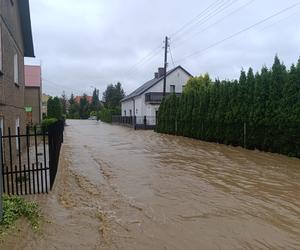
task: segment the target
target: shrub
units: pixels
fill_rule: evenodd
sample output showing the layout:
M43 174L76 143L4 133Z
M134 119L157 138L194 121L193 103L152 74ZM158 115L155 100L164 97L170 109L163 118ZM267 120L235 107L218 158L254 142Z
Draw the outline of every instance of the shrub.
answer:
M0 237L2 237L6 230L7 230L14 226L14 225L19 218L23 217L27 219L34 230L37 231L39 228L40 215L40 211L38 206L37 203L33 202L27 201L23 198L15 196L10 197L8 196L4 196L3 203L3 218L1 222L0 220Z
M42 122L42 127L43 129L47 129L50 125L55 124L58 120L55 118L46 118L48 119L44 119Z

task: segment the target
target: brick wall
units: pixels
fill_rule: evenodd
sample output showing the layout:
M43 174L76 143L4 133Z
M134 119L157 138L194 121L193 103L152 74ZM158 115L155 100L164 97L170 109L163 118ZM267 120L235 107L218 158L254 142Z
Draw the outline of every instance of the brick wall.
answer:
M25 122L24 97L24 50L23 46L19 12L18 9L18 1L13 1L13 5L10 0L0 0L0 19L2 46L2 76L0 76L0 115L4 121L4 132L6 135L9 127L10 127L14 135L16 131L16 120L19 119L21 132L24 133L26 125ZM18 54L18 82L15 84L14 77L14 55ZM13 139L13 148L16 148L16 143ZM3 145L7 149L8 145ZM7 158L7 152L4 157ZM13 156L15 158L15 152Z

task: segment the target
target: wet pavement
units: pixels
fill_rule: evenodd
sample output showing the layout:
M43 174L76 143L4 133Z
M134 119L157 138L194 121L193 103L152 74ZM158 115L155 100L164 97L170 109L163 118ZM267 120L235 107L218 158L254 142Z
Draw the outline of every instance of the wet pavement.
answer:
M7 243L10 249L300 249L300 160L283 156L204 142L186 138L157 134L151 131L136 131L123 127L110 125L94 121L68 121L58 177L56 181L56 186L52 194L38 198L45 217L41 235L34 235L22 245Z

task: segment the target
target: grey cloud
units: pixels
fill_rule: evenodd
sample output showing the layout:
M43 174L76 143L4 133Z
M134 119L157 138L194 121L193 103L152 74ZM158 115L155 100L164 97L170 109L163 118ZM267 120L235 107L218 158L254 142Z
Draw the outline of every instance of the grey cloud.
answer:
M107 84L121 81L126 92L131 92L140 84L152 77L155 69L163 64L163 51L149 62L131 70L133 65L163 42L164 36L171 34L215 1L211 0L200 1L196 0L177 1L171 0L162 1L158 0L101 0L30 0L32 21L36 54L43 63L43 77L51 82L44 82L44 91L53 94L60 95L64 89L69 94L73 92L91 92L91 86L97 86L102 92ZM251 66L255 70L259 70L263 64L270 66L276 52L287 65L297 61L300 54L299 44L300 36L297 31L300 17L296 14L300 11L300 6L246 33L212 48L204 53L180 62L184 66L193 74L197 75L207 72L213 77L231 79L237 77L242 67L246 69ZM171 39L171 48L176 62L185 56L202 49L298 1L295 0L279 1L266 0L262 1L254 1L250 4L211 28L201 32L203 29L249 1L245 0L238 0L225 13L217 15L204 24L193 27L187 32ZM180 47L180 39L185 40ZM173 67L170 59L169 66Z

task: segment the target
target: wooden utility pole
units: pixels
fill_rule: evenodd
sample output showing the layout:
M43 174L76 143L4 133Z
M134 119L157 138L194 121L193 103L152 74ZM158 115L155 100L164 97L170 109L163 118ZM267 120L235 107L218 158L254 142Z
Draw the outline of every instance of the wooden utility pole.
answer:
M167 96L166 95L166 83L167 67L167 63L168 65L167 61L168 51L168 45L169 47L168 42L169 40L167 36L166 35L165 42L165 51L164 66L164 76L163 91L163 97Z

